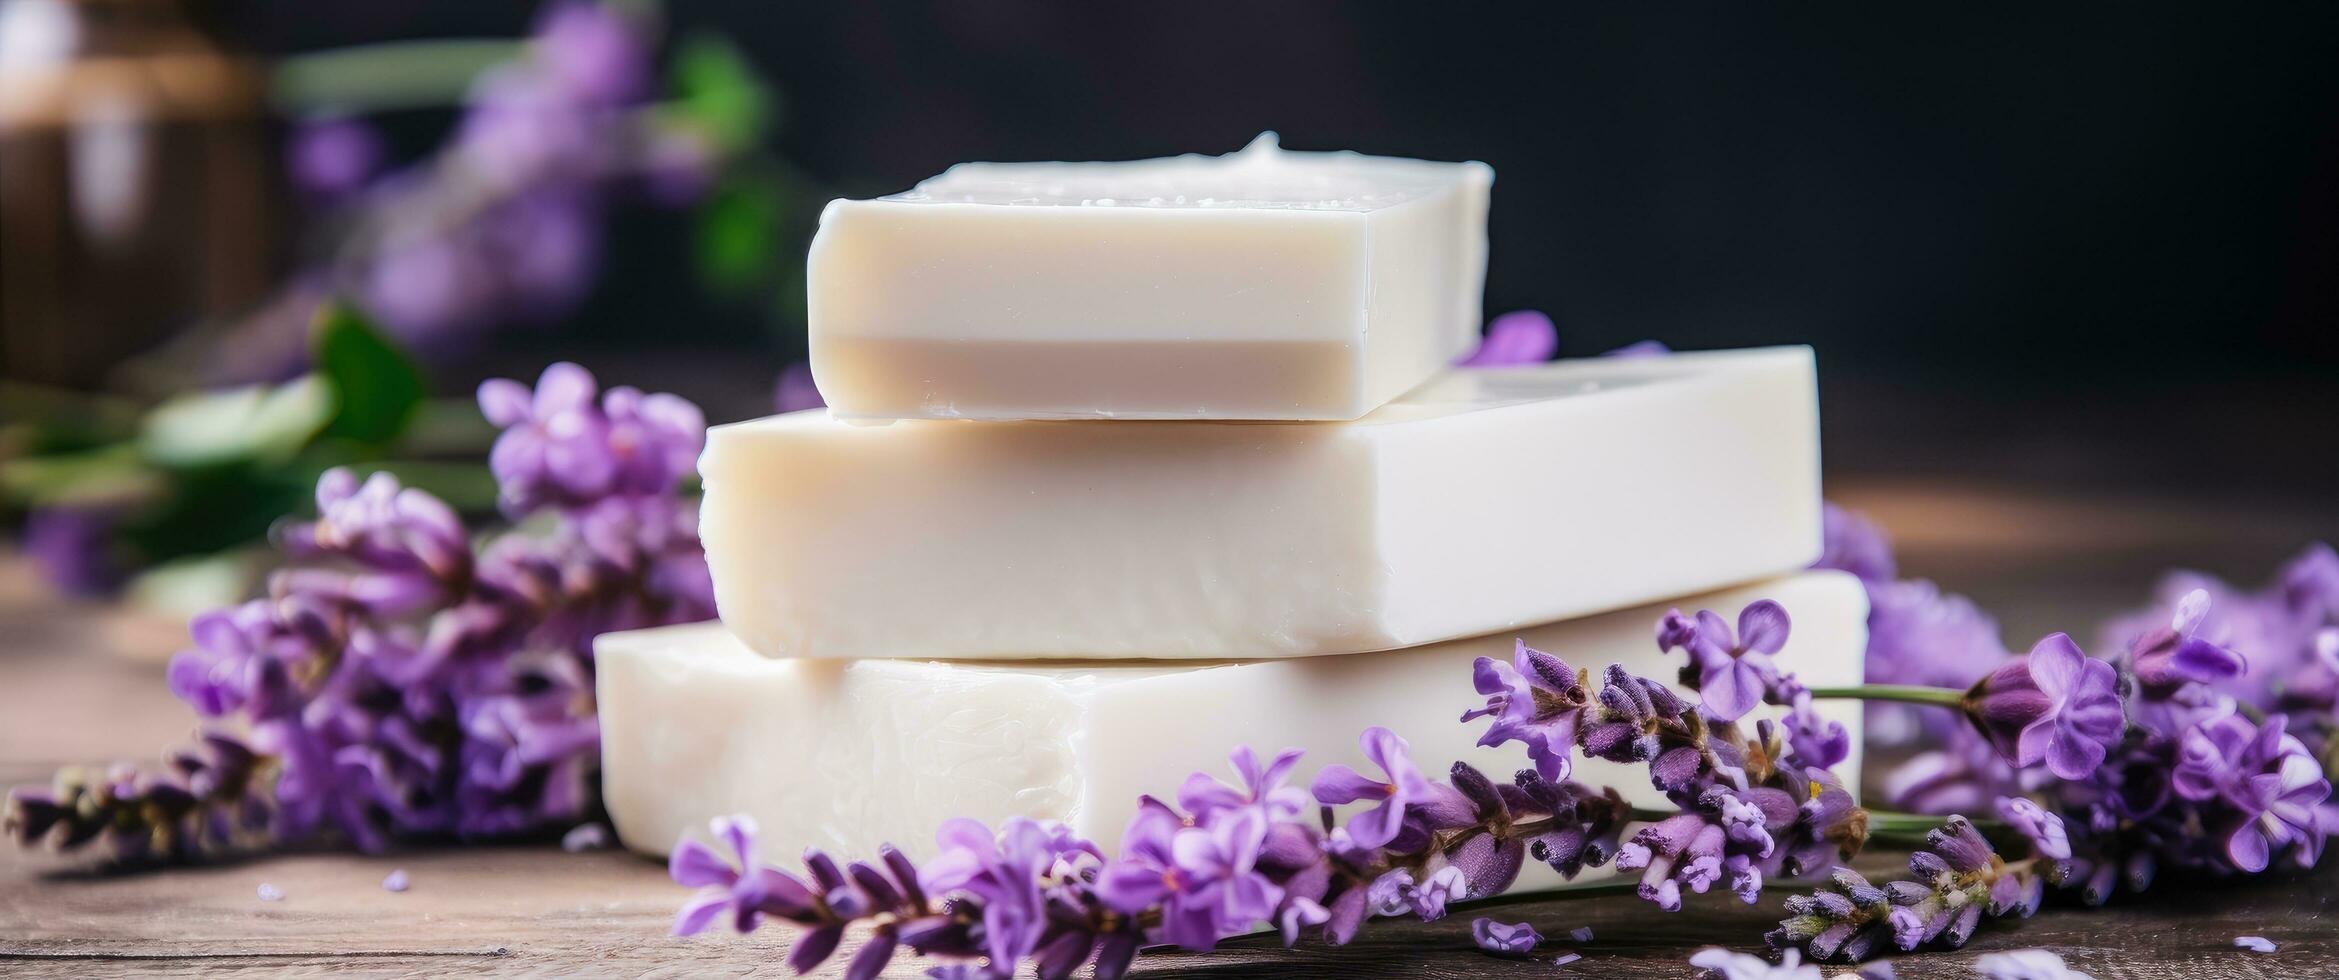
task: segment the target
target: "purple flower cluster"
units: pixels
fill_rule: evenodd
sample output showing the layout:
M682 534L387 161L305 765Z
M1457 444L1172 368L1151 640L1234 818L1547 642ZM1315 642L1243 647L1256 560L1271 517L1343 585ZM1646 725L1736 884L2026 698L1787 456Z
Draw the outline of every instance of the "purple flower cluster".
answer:
M1526 365L1549 361L1557 350L1557 330L1552 320L1540 311L1522 310L1495 317L1489 324L1479 346L1456 364L1473 367Z
M1891 947L1906 951L1931 942L1955 948L1967 942L1984 917L2034 914L2043 896L2043 881L2030 862L2005 863L1964 817L1950 817L1908 861L1912 878L1877 886L1849 868L1837 868L1815 893L1791 897L1787 903L1788 917L1764 939L1773 949L1806 951L1815 959L1859 960Z
M1509 659L1479 658L1471 679L1483 702L1460 717L1488 722L1480 745L1520 744L1529 763L1506 785L1461 762L1433 780L1393 731L1368 728L1358 742L1366 768L1326 765L1303 793L1288 784L1301 754L1234 752L1235 783L1195 773L1173 802L1145 798L1112 857L1050 825L1014 821L997 833L961 820L945 827L918 896L820 870L829 859L808 855L811 884L768 885L742 844L741 871L707 872L678 855L676 879L705 888L677 925L695 932L727 910L743 929L759 914L781 914L810 928L789 959L801 971L832 955L845 925L865 920L876 936L853 959L848 976L870 976L900 947L959 961L932 976L1000 979L1030 963L1047 979L1093 963L1099 976L1121 976L1138 946L1164 944L1205 951L1234 934L1273 928L1290 944L1309 931L1345 944L1374 916L1444 917L1453 903L1504 892L1530 857L1567 876L1607 862L1639 875L1638 894L1668 911L1719 885L1750 903L1776 878L1827 875L1817 891L1788 899L1788 917L1766 937L1783 963L1703 954L1697 964L1733 976L1817 974L1800 959L1861 959L1887 949L1963 945L1986 918L2032 915L2050 884L2102 900L2120 879L2141 888L2163 864L2227 874L2314 863L2339 820L2316 748L2329 742L2277 713L2257 722L2217 689L2249 675L2206 594L2188 597L2114 661L2092 659L2060 633L2016 659L1996 648L1994 629L1925 588L1918 616L1961 636L1892 651L1916 677L1950 672L1915 660L1953 650L1996 649L1996 662L1965 689L1911 683L1850 691L1809 689L1774 661L1792 639L1788 612L1773 601L1749 604L1733 622L1710 610L1668 613L1656 626L1659 648L1687 654L1680 680L1697 698L1611 664L1593 692L1591 674L1520 642ZM1932 763L1895 781L1911 796L1989 810L2027 853L2008 860L1965 818L1870 812L1829 771L1850 752L1848 735L1812 710L1815 697L1891 698L1965 721ZM1642 767L1672 808L1651 813L1570 779L1576 754ZM1884 833L1927 832L1906 879L1876 884L1843 867L1881 819ZM1529 926L1477 919L1472 939L1495 955L1527 955L1543 938ZM2283 609L2309 607L2339 572L2309 557L2285 578ZM1868 576L1891 576L1894 564L1879 540L1831 542L1831 558ZM2339 635L2317 627L2317 657L2339 657ZM1778 716L1741 726L1759 704ZM1865 525L1838 515L1836 536ZM1870 580L1872 594L1909 584Z
M317 216L317 264L302 270L203 369L216 382L256 380L295 371L305 355L309 324L320 305L338 296L354 302L410 349L427 354L466 346L485 328L558 319L579 307L595 285L606 244L605 213L638 197L660 205L690 204L712 185L724 151L713 134L680 112L644 112L655 79L656 24L615 4L565 0L543 6L522 56L482 73L448 142L430 157L400 167L377 129L362 118L330 113L297 124L286 145L286 170Z
M1870 607L1864 677L1871 684L1906 684L1964 688L2009 657L1995 622L1964 596L1943 592L1929 580L1897 578L1898 563L1882 529L1860 513L1829 503L1823 509L1823 553L1813 568L1845 571L1858 577L1867 591ZM1908 705L1877 701L1866 704L1864 737L1880 744L1939 743L1961 727L1958 718Z
M1937 813L1994 809L2030 852L2020 861L1979 860L1969 847L1934 848L1968 890L1979 880L2007 890L1986 868L2008 868L2023 881L2023 895L1991 894L1983 909L2027 911L2037 902L2027 891L2046 885L2072 890L2088 903L2106 902L2118 889L2143 890L2164 866L2215 875L2253 874L2281 865L2312 867L2339 821L2330 779L2339 659L2339 555L2318 544L2288 564L2269 588L2249 594L2196 574L2171 575L2156 607L2116 621L2103 634L2112 658L2091 658L2063 633L2047 636L2024 657L2005 658L1961 600L1942 600L1926 586L1912 597L1909 583L1868 581L1873 604L1870 677L1934 691L1908 700L1957 705L1967 724L1926 727L1940 747L1920 754L1889 778L1887 798L1906 809ZM1891 575L1889 553L1869 526L1847 515L1831 521L1830 562L1865 576ZM1967 911L1945 923L1915 901L1915 885L1887 885L1909 910L1896 911L1895 944L1961 943L1970 930ZM1800 911L1775 935L1824 958L1840 953L1854 959L1870 949ZM1831 927L1855 920L1834 897L1820 896ZM1918 870L1920 883L1939 889L1943 871L1929 866ZM1996 663L1970 683L1958 677L1986 658ZM1943 907L1970 908L1952 896Z
M1641 872L1641 894L1668 910L1719 882L1752 902L1769 876L1809 874L1852 856L1867 838L1867 816L1827 767L1802 764L1789 744L1791 728L1761 722L1748 734L1655 681L1609 666L1597 697L1586 693L1588 676L1522 642L1509 662L1479 659L1472 679L1486 702L1461 720L1491 719L1482 745L1522 742L1532 763L1505 785L1458 761L1443 781L1425 775L1398 734L1377 726L1361 733L1358 751L1368 770L1337 763L1321 768L1305 794L1288 783L1301 754L1291 749L1264 760L1247 746L1232 753L1235 783L1196 773L1182 784L1175 803L1146 797L1111 857L1051 826L1013 821L997 835L966 820L944 826L939 856L917 877L939 909L832 894L817 902L791 900L778 912L812 928L790 957L803 970L829 956L844 925L866 918L878 937L861 953L882 963L897 942L923 953L969 960L936 975L1003 978L1030 961L1041 977L1059 977L1091 961L1100 976L1119 976L1137 946L1157 943L1207 951L1229 936L1272 927L1290 944L1309 931L1345 944L1374 916L1444 917L1454 902L1493 896L1510 888L1530 858L1567 877L1614 860L1622 870ZM678 921L678 931L696 932L729 909L736 924L750 925L772 890L755 871L704 871L703 848L686 842L676 854L676 879L703 889ZM1642 766L1679 810L1644 817L1612 790L1598 790L1567 779L1573 752ZM1786 611L1766 602L1741 619L1764 657L1786 644ZM1480 921L1473 929L1483 949L1521 956L1541 941L1531 928ZM1766 665L1760 688L1810 701L1792 677ZM1729 658L1745 655L1725 623L1699 643ZM1655 820L1622 839L1634 818Z
M580 367L556 364L537 393L503 380L482 387L482 407L508 427L494 469L515 511L548 506L554 517L544 534L507 533L477 552L458 515L441 501L386 474L330 470L318 481L316 520L282 522L274 535L290 564L270 576L267 596L195 618L191 646L171 661L168 684L208 722L207 749L179 757L165 774L65 775L54 788L12 793L9 821L19 838L79 845L103 837L120 856L186 856L262 836L282 843L329 827L369 851L401 839L506 837L562 830L596 814L593 772L598 753L590 641L598 632L710 618L713 604L691 502L676 494L681 470L704 439L696 409L671 397L614 389L594 405L595 383Z
M1452 902L1495 895L1509 887L1530 855L1569 876L1613 857L1630 810L1617 796L1522 771L1511 785L1499 785L1464 763L1451 768L1451 782L1427 779L1412 762L1405 742L1384 729L1371 729L1359 741L1377 776L1336 764L1318 773L1313 798L1287 783L1300 755L1288 750L1265 762L1246 746L1232 755L1238 785L1197 773L1183 784L1176 803L1144 798L1112 858L1055 825L1012 819L995 834L973 821L951 821L938 834L938 856L913 874L897 851L883 851L896 881L915 880L919 889L872 889L857 870L847 890L813 888L794 876L756 865L741 819L717 821L716 830L740 857L736 870L695 842L683 842L673 858L675 879L702 889L678 916L677 932L694 933L728 914L736 928L752 928L759 915L779 915L812 929L791 951L790 965L805 971L835 952L836 935L856 920L871 924L875 937L852 959L847 976L872 976L897 948L964 961L934 972L939 976L1004 979L1029 962L1042 978L1064 977L1086 963L1101 977L1119 977L1141 945L1168 944L1199 951L1258 928L1275 928L1289 945L1308 932L1344 944L1375 914L1441 918ZM1504 926L1501 941L1517 952L1533 947L1533 931ZM1375 804L1340 824L1333 807L1358 800ZM816 880L826 857L807 856Z
M646 394L625 385L601 393L593 376L580 366L563 362L548 366L533 389L510 379L487 380L479 389L479 404L490 422L504 429L491 451L490 464L500 486L505 505L517 515L547 507L574 510L665 493L692 471L704 441L705 419L695 404L672 394Z

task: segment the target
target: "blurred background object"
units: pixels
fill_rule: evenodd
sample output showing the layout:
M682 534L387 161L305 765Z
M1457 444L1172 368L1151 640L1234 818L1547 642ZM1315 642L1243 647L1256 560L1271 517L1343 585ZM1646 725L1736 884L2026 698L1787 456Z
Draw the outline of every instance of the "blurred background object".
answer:
M1652 337L1683 349L1809 342L1821 350L1830 485L1951 564L1933 572L1990 606L2034 596L2065 569L2045 559L2014 575L1981 557L2011 537L2052 539L2073 520L2148 523L2167 546L2138 557L2137 591L2171 551L2245 577L2295 550L2301 525L2339 536L2329 492L2339 476L2339 124L2339 7L1924 10L1845 5L1628 9L1489 4L1458 15L1320 0L1228 7L1007 2L478 4L443 0L296 5L250 0L0 0L8 238L0 246L9 389L0 459L39 460L0 479L15 504L81 501L31 526L41 542L103 541L132 567L214 551L225 530L182 545L119 531L157 525L155 483L187 484L187 464L115 466L142 416L165 397L208 384L294 381L310 370L316 310L336 297L415 369L429 395L402 425L319 426L273 470L357 459L400 465L474 459L484 443L446 401L488 374L529 374L556 357L695 399L718 421L810 402L802 359L801 250L825 198L890 193L965 159L1102 159L1230 150L1268 128L1294 147L1489 161L1497 170L1487 310L1541 309L1558 322L1562 355L1594 354ZM21 237L18 222L78 215L61 162L37 201L17 191L18 162L62 154L64 128L24 129L18 76L165 51L219 63L208 139L90 137L104 180L135 141L179 192L105 194L90 214L188 214L159 258L261 273L197 290L155 273L96 279L97 301L155 312L80 316L36 336L55 268L87 243ZM86 352L77 369L51 369L17 353L20 342ZM2266 528L2196 522L2194 505L2267 516ZM2043 487L2085 505L2005 504L2012 492ZM236 145L252 152L248 166L209 166Z
M190 317L222 314L254 301L267 289L277 222L263 114L261 69L254 60L227 52L173 0L0 0L0 259L0 361L12 379L75 386L94 386L121 359L152 345Z

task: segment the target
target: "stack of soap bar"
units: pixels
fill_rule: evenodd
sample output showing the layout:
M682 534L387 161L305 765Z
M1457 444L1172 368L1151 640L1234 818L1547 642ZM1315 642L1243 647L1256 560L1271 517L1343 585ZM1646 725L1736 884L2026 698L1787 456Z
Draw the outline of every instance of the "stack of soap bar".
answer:
M1477 337L1486 252L1485 219L1492 172L1487 166L1280 150L1269 135L1237 154L1112 163L962 164L902 195L831 203L807 260L811 370L831 409L845 417L1009 419L1049 418L1355 420L1424 380L1468 350Z
M1515 637L1598 675L1609 662L1658 679L1674 676L1682 658L1659 653L1651 636L1664 604L1409 650L1351 656L1183 665L1125 662L986 664L965 662L776 660L756 656L713 623L606 635L597 643L606 802L621 838L634 849L661 854L684 833L702 834L711 816L748 812L782 852L804 845L862 857L889 841L923 857L940 822L961 815L993 823L1010 816L1059 819L1111 849L1144 793L1170 798L1190 771L1226 775L1225 755L1235 746L1307 749L1298 780L1335 761L1363 767L1355 739L1367 726L1386 725L1408 739L1423 770L1437 775L1453 760L1467 760L1499 777L1525 765L1520 746L1477 747L1485 722L1457 723L1458 715L1484 700L1472 688L1471 664L1479 656L1509 658ZM1677 602L1686 611L1710 607L1730 618L1756 598L1776 598L1793 617L1792 637L1778 662L1814 686L1859 684L1865 637L1866 595L1855 578L1817 571ZM1639 805L1665 806L1643 768L1579 759L1578 780L1614 786ZM1848 726L1857 753L1861 718L1857 702L1820 702L1820 711ZM1837 771L1857 774L1857 756Z
M815 411L715 428L701 466L706 490L701 523L723 620L746 646L771 657L985 659L1070 658L1270 658L1380 651L1517 628L1735 584L1808 566L1821 544L1817 415L1812 355L1803 347L1637 359L1603 358L1513 369L1456 369L1354 423L844 422Z

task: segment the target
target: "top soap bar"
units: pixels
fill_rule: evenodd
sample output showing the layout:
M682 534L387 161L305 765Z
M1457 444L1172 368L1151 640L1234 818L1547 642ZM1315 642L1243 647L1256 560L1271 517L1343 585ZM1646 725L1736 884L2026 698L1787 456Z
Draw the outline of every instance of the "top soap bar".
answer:
M1236 154L1103 163L962 164L904 194L829 204L808 260L809 346L814 377L834 413L858 418L1352 420L1397 397L1469 350L1478 335L1486 252L1485 215L1493 171L1485 165L1281 150L1269 133Z

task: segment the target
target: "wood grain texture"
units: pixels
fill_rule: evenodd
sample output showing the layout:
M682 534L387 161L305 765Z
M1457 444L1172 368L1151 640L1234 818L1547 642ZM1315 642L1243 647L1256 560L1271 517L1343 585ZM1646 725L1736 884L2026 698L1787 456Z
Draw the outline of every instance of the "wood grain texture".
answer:
M319 851L147 874L97 874L73 858L0 850L0 976L246 975L422 977L454 974L685 976L784 976L785 930L776 926L747 937L674 938L666 933L681 894L657 863L614 851L570 855L551 848L431 849L374 857ZM2226 514L2151 502L2121 504L2087 522L2071 518L2094 510L2070 499L1993 489L1875 485L1867 493L1891 527L1915 529L1903 548L1904 568L2016 608L2014 629L2049 623L2087 625L2141 596L2159 566L2188 559L2228 573L2260 574L2309 539L2339 534L2328 512ZM1441 923L1380 922L1349 947L1282 950L1268 937L1247 937L1209 955L1162 952L1142 956L1133 975L1146 978L1331 978L1686 977L1686 956L1706 943L1752 950L1780 913L1781 890L1752 908L1717 893L1669 916L1629 897L1509 900L1463 909ZM2339 976L2339 861L2319 871L2241 885L2174 881L2101 910L2054 904L2032 921L1985 926L1968 949L1896 960L1901 977L1970 977L1973 957L1994 950L2049 947L2101 980ZM192 717L163 690L157 645L175 641L100 607L64 605L40 594L19 563L0 562L0 784L40 781L62 762L148 761L192 731ZM1590 925L1596 937L1581 949L1561 938L1536 962L1490 959L1471 947L1467 922L1477 914L1533 923L1550 937ZM2231 946L2235 935L2264 935L2283 945L2276 955L2253 954ZM1861 858L1861 869L1888 875L1906 854L1875 852ZM405 894L383 891L382 877L402 867L413 884ZM904 958L886 976L919 977L926 963ZM1549 954L1581 951L1580 962L1554 969ZM283 889L282 902L257 898L261 882ZM2246 527L2249 533L2220 537L2198 528ZM2170 514L2187 515L2189 531L2171 532Z

